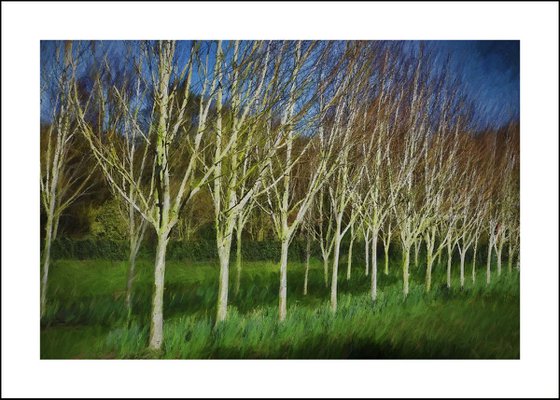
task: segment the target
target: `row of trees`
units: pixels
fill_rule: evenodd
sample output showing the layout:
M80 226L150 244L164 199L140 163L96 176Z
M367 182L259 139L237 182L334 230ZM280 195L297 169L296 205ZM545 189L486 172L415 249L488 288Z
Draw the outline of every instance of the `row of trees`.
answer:
M109 47L97 42L44 43L42 109L50 109L49 129L43 131L42 140L49 142L42 154L41 192L47 218L43 260L41 310L45 311L50 247L62 209L86 191L92 176L100 173L126 213L130 248L126 303L130 312L136 257L147 228L153 230L157 238L149 347L157 351L163 344L163 301L166 251L171 232L183 223L202 195L211 197L220 267L216 323L227 318L231 246L236 234L237 251L236 266L238 291L241 268L242 231L254 215L269 215L275 237L281 244L279 296L279 321L286 319L288 248L296 235L307 237L307 263L304 288L306 294L310 245L314 241L320 244L326 284L331 286L331 310L336 311L341 242L346 235L351 235L346 278L351 276L353 243L358 237L366 242L366 273L371 279L371 299L377 300L377 247L380 239L385 249L384 272L388 273L388 251L391 241L398 241L402 249L403 296L408 294L411 251L417 263L420 248L426 248L426 291L430 291L433 261L447 251L447 285L451 285L452 254L457 249L460 256L460 286L465 285L465 256L488 244L487 279L490 283L492 251L497 255L497 274L501 273L502 251L506 245L510 270L519 250L519 140L517 123L486 134L476 129L474 114L446 66L436 69L426 48L398 42L345 42L279 41L187 42L123 42ZM85 144L86 150L77 162L68 155ZM93 157L95 168L79 168L87 157ZM477 266L472 263L472 280Z

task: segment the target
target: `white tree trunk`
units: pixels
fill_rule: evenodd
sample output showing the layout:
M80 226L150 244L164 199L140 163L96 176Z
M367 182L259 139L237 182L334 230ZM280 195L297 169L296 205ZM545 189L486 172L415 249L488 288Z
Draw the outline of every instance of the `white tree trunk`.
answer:
M427 252L426 263L427 261L426 270L426 290L428 293L431 289L432 277L433 257L433 252L429 245L428 247Z
M324 279L324 283L326 288L328 288L328 265L329 259L328 261L328 256L324 255L323 256L323 261Z
M510 275L512 271L513 261L513 247L510 239L508 246L508 272Z
M52 242L53 220L53 215L49 213L47 218L46 229L46 234L44 243L43 256L43 272L41 282L41 318L45 315L46 309L47 288L48 282L48 278L50 263L50 255Z
M365 241L365 276L368 276L369 272L369 230L368 233L365 237L364 239Z
M226 319L227 313L228 294L229 278L229 258L231 246L231 241L226 238L225 243L219 243L218 250L220 265L220 271L219 284L218 297L217 310L216 323L222 322Z
M238 225L238 227L236 233L236 240L237 238L236 245L236 278L235 295L239 294L240 286L241 275L242 263L242 236L241 234L242 232Z
M447 263L447 288L451 288L451 276L452 256L452 245L450 240L447 245L448 254Z
M479 241L475 240L473 252L472 267L472 279L473 287L476 283L476 265L477 247L478 242Z
M415 267L419 267L419 254L420 246L419 241L415 241L414 244L414 257Z
M338 269L340 249L341 237L340 232L340 224L338 224L335 233L334 242L335 240L334 247L334 252L332 273L331 282L331 311L336 313L337 307L337 285Z
M492 253L493 241L492 236L489 241L487 259L486 278L486 284L489 285L491 281L491 265Z
M166 256L166 249L168 242L167 233L161 234L161 232L158 236L155 265L154 278L154 284L152 302L152 309L150 333L149 346L150 349L159 351L163 344L163 303Z
M384 246L384 274L387 275L389 274L389 249L390 245L388 241Z
M304 287L303 294L307 296L308 288L308 278L310 263L310 259L311 247L310 249L311 242L308 234L307 238L306 249L305 275L304 276Z
M465 258L467 249L465 248L461 251L460 252L460 284L461 290L464 286L464 274Z
M284 321L286 317L287 313L287 270L288 254L289 242L288 238L283 238L281 245L280 272L279 302L279 320Z
M410 249L410 245L407 244L406 246L403 246L403 259L402 263L403 281L403 294L404 298L406 298L409 292L409 267Z
M376 301L377 295L377 242L378 234L377 230L374 230L372 235L371 254L372 267L371 268L371 297L372 301Z
M136 272L136 263L137 251L135 251L134 247L131 247L129 257L129 263L127 275L127 282L125 303L127 310L127 318L129 321L132 313L132 298L133 284Z
M347 269L347 280L350 280L351 276L352 257L352 251L353 247L354 237L352 237L349 244L348 258Z
M498 245L496 250L497 260L497 270L498 276L501 276L501 270L502 248L502 244Z

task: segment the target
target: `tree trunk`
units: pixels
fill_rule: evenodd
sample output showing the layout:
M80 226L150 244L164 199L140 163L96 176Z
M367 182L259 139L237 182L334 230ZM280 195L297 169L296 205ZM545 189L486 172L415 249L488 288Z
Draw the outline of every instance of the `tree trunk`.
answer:
M472 265L472 279L473 287L476 283L476 263L477 249L477 245L478 241L476 240L475 240L473 252Z
M334 239L335 240L334 247L334 252L332 272L331 283L331 311L334 313L337 309L337 286L338 268L340 249L341 238L340 233L340 224L338 224Z
M488 248L487 262L486 277L486 284L489 285L491 280L491 264L492 252L493 242L492 238L490 238Z
M374 230L372 237L371 254L372 267L371 268L371 297L372 301L376 301L377 295L377 244L378 232Z
M508 274L511 274L513 265L513 247L510 240L510 242L508 245Z
M53 220L53 215L51 214L47 216L46 230L46 234L44 243L43 258L43 272L41 282L41 293L40 312L41 318L45 315L46 309L47 288L48 282L48 277L50 262L50 255L52 242Z
M328 288L328 256L323 255L323 260L324 278L324 283L326 288Z
M415 266L415 267L419 267L419 252L420 248L419 241L415 241L414 244L414 254L415 260L414 258Z
M220 273L218 295L217 313L216 324L225 320L227 316L228 293L229 285L229 259L231 246L231 242L226 239L226 243L224 243L218 247L219 258L220 262Z
M163 300L164 288L166 247L168 243L167 233L158 235L154 275L154 284L152 302L151 324L150 331L149 348L152 350L160 350L163 343Z
M367 236L366 234L364 239L365 241L365 276L368 276L369 272L369 230Z
M353 247L354 237L352 237L349 244L348 258L347 269L347 280L350 280L351 276L352 255L352 251Z
M310 248L311 242L308 234L307 238L306 249L306 263L305 267L304 284L304 289L303 294L307 296L308 288L308 278L310 262L310 256L311 250Z
M410 245L406 245L408 246L403 246L403 260L402 264L403 280L403 294L404 298L406 298L409 292L409 267L410 249Z
M127 311L127 320L129 321L132 314L132 298L133 282L136 274L135 269L136 254L135 247L131 242L131 247L129 257L129 263L127 277L127 282L125 303Z
M241 235L242 231L238 227L236 231L236 267L236 276L235 295L237 296L239 292L240 288L241 273L242 265L242 239Z
M430 292L431 288L432 276L432 271L433 257L432 250L428 248L427 252L427 256L426 275L426 292Z
M387 275L389 274L389 250L390 244L388 243L387 242L384 246L384 274Z
M502 245L498 245L496 250L497 260L497 270L498 276L501 276L501 261L502 249Z
M287 268L288 252L289 242L288 238L283 238L281 245L280 274L279 301L279 320L284 321L286 317L287 311Z
M451 274L452 254L452 246L450 240L447 245L448 254L447 265L447 287L450 288L451 288Z
M460 249L460 286L462 290L464 286L464 273L465 257L467 249L465 248L461 251Z

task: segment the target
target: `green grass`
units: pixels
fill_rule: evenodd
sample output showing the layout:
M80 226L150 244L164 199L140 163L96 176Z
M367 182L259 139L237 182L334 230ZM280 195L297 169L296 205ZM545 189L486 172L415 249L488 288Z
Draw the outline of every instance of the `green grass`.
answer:
M217 296L218 264L169 261L167 265L164 316L165 343L162 358L436 358L519 358L519 280L517 271L509 276L506 271L487 288L485 284L484 271L480 271L475 286L470 282L470 268L464 290L458 289L458 276L453 276L453 289L446 289L443 268L435 269L432 292L426 295L423 284L423 268L411 267L411 292L403 302L399 265L394 263L388 276L378 271L379 298L374 305L369 298L369 278L364 275L363 266L354 264L351 281L346 281L346 264L340 265L338 311L333 316L328 303L330 289L324 286L322 264L315 259L310 272L308 295L303 297L303 264L291 263L288 270L288 319L281 324L277 323L278 265L271 262L244 263L240 293L233 294L235 271L231 266L230 297L227 321L214 328L215 307ZM41 358L148 358L154 356L146 352L148 334L153 264L148 260L139 260L131 323L127 325L124 298L126 262L61 260L54 263L50 279L48 311L41 328Z

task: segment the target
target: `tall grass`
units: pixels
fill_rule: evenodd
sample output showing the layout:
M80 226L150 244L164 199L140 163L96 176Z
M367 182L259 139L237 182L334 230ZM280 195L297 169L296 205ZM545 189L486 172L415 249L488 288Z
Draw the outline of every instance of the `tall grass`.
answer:
M276 264L259 262L245 264L240 294L231 298L227 321L215 326L214 311L217 295L217 265L205 263L193 264L174 262L169 264L166 279L164 350L158 357L167 358L496 358L519 358L519 280L517 274L496 279L487 288L482 274L474 286L469 280L463 290L458 289L458 278L451 290L446 288L443 267L435 271L434 279L437 283L431 293L424 293L422 268L413 271L411 292L403 301L398 265L392 265L390 276L380 275L379 297L373 304L368 295L369 281L358 264L349 283L341 274L338 312L334 316L328 306L328 289L323 284L321 263L313 261L308 296L302 294L303 264L290 264L288 277L289 303L288 317L282 325L277 322L278 273ZM94 262L65 260L55 265L50 293L54 299L46 318L42 333L41 354L42 358L145 358L154 356L145 352L148 336L151 263L141 260L135 290L133 321L127 325L122 296L125 279L126 263Z

